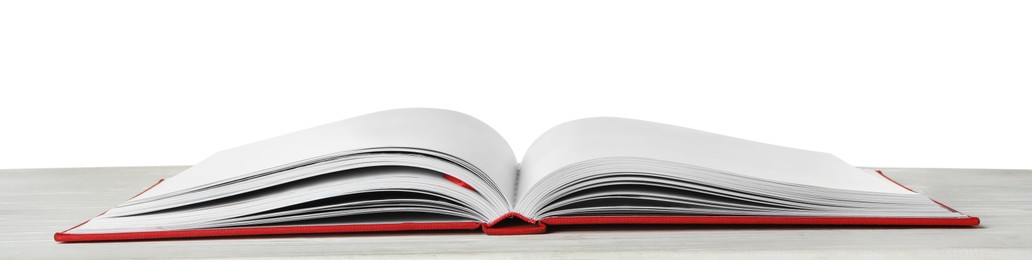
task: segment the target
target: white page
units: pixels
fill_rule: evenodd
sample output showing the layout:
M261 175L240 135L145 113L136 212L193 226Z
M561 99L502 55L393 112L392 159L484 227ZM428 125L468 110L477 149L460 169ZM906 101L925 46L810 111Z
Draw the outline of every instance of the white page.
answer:
M446 208L453 211L468 213L470 220L489 221L477 214L492 214L492 205L475 192L458 186L442 178L433 171L406 167L377 167L356 170L349 174L326 175L255 192L189 209L182 208L154 213L126 216L116 216L102 215L75 229L75 233L92 233L118 231L141 231L154 230L159 227L165 229L211 228L205 224L232 220L239 217L314 201L342 196L361 194L369 192L404 192L409 193L432 192L440 195L423 195L437 199L450 198L468 203L464 205L451 201L421 204L421 206ZM380 208L396 207L398 204L381 203Z
M511 148L497 132L482 122L470 116L449 110L422 108L411 108L378 112L316 127L219 152L139 196L133 200L139 200L222 180L243 176L258 171L323 155L345 151L381 147L412 147L437 151L455 156L469 162L489 175L502 191L507 200L512 203L514 199L516 160Z
M608 157L642 157L691 165L769 180L840 189L894 193L912 193L882 178L865 173L830 154L777 146L670 125L620 118L601 117L571 121L552 128L536 140L527 152L521 164L518 196L524 196L535 183L549 174L565 166L586 160Z

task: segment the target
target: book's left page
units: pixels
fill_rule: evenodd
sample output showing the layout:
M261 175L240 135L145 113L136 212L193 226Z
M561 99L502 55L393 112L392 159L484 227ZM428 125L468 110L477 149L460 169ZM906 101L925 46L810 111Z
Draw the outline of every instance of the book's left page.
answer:
M125 232L139 232L280 225L370 224L394 222L445 221L460 220L486 222L507 213L515 197L516 161L512 150L500 135L481 121L462 113L438 109L413 108L384 111L353 118L222 151L84 224L65 232L71 234Z

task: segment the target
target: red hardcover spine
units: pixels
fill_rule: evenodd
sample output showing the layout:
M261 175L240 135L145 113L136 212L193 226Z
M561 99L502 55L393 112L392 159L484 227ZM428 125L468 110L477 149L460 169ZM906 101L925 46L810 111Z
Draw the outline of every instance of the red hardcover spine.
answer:
M482 229L483 232L488 235L514 235L539 234L547 232L547 228L545 224L541 222L533 220L518 213L510 212L489 223L483 224ZM515 223L502 223L506 220L514 220Z

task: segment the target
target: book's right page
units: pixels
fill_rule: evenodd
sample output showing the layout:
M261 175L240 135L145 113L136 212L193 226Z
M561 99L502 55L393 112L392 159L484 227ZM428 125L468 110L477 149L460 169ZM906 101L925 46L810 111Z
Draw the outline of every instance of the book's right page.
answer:
M607 117L600 117L571 121L555 127L540 136L526 153L521 165L521 171L517 195L522 196L535 184L547 175L563 167L591 159L611 157L630 157L647 158L696 166L769 180L840 189L894 193L913 193L881 178L865 173L829 153L816 152L762 143L676 126L630 119Z
M640 216L716 217L743 216L748 223L768 223L766 217L793 217L808 221L814 218L835 218L850 223L929 224L946 222L928 222L923 219L943 219L967 217L942 206L881 176L858 169L830 154L767 144L675 126L629 119L603 117L575 120L555 127L539 137L527 152L521 165L515 212L534 220L577 217L617 217L626 222L626 216ZM870 222L876 218L888 220L884 222ZM896 221L907 217L909 221Z

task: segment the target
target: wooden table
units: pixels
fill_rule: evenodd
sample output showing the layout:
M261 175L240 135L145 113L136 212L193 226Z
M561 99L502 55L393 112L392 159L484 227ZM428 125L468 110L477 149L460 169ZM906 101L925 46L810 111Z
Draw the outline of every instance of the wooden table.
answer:
M982 226L975 228L806 227L712 226L580 227L554 228L546 235L488 236L478 232L412 232L287 236L124 242L59 244L53 241L52 234L77 224L122 202L159 179L174 175L187 167L134 167L0 170L0 259L55 258L69 259L283 257L289 256L328 257L344 255L393 258L407 257L452 259L459 258L622 258L645 259L657 257L736 258L761 256L786 258L809 257L839 258L844 257L1008 257L1032 259L1032 170L920 169L882 169L887 175L921 193L936 199L961 211L982 218Z

